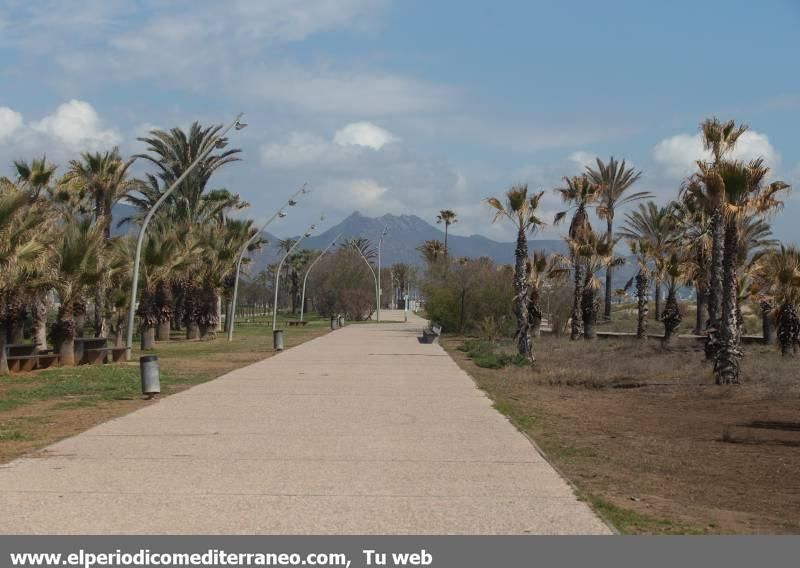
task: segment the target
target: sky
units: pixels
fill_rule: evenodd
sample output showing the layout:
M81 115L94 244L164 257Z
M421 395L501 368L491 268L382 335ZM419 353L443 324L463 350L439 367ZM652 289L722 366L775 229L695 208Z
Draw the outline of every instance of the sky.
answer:
M704 157L696 126L712 115L750 125L736 152L740 159L764 156L774 176L798 188L773 223L777 238L800 242L795 220L800 216L800 75L797 61L800 0L609 1L333 0L80 0L0 0L0 175L11 175L11 160L45 155L63 167L84 150L105 150L117 145L126 156L145 150L138 138L154 128L229 123L241 110L249 127L231 135L231 146L242 148L242 161L223 170L211 183L238 193L252 205L245 214L263 222L304 182L313 191L269 230L280 235L297 234L323 212L331 225L356 210L369 215L413 213L433 223L440 208L454 209L461 220L450 231L460 235L480 234L499 240L514 238L511 226L491 223L492 215L484 200L519 182L542 192L542 217L548 222L562 207L553 189L599 157L625 159L643 174L635 189L653 192L660 203L673 199L695 160ZM565 228L547 225L540 237L557 238Z

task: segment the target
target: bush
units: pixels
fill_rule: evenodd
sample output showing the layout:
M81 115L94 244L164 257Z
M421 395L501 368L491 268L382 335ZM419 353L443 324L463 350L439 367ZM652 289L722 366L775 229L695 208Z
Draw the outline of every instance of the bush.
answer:
M508 266L498 265L488 258L450 260L447 265L443 260L429 267L427 276L422 286L427 314L430 319L441 324L445 332L478 333L490 339L511 335L513 327L512 307L513 289L512 273Z
M496 369L500 369L510 365L521 367L529 364L528 359L524 355L507 353L502 351L497 343L483 340L466 340L460 349L466 352L476 365L483 368Z

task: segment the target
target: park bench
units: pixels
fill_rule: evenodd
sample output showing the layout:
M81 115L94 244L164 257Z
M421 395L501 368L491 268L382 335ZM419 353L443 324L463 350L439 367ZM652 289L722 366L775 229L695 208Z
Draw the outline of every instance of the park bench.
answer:
M293 320L289 320L288 323L289 326L305 326L309 323L307 321Z
M43 369L51 366L58 361L59 355L51 352L36 352L37 346L33 344L11 344L6 346L7 360L10 371L17 372L29 372L35 369Z
M439 338L441 334L442 330L441 326L437 324L432 323L429 327L423 329L422 334L422 343L431 344L438 343Z
M103 364L109 360L116 363L125 360L126 352L126 347L107 347L108 338L77 338L75 341L75 359L78 363L93 364Z

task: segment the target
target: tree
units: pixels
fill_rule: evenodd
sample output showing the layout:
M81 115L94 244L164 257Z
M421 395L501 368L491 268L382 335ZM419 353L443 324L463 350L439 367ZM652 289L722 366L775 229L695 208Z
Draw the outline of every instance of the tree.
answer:
M128 171L134 159L123 161L116 146L113 150L102 153L98 152L93 153L85 152L81 155L81 160L72 160L69 164L69 169L63 180L64 183L88 194L93 202L95 223L102 226L107 248L110 244L113 206L129 193L138 183L128 178ZM96 337L106 337L108 333L107 307L105 302L107 282L101 280L96 289L95 298L94 331Z
M637 273L633 278L626 286L628 289L634 281L636 286L637 306L637 338L641 341L647 341L647 329L648 297L651 277L653 270L651 267L652 260L651 245L647 239L631 239L628 243L632 254L636 257L637 269Z
M437 216L437 224L444 224L445 228L444 253L444 256L447 257L449 253L448 242L448 237L449 227L458 222L457 215L454 211L447 209L439 211L441 212Z
M664 331L663 344L667 346L671 345L682 320L682 315L679 304L677 300L677 290L679 286L685 282L689 272L689 267L687 262L681 255L681 251L678 247L674 247L672 251L667 256L663 265L662 272L667 284L668 291L664 309L661 315L661 320L664 326Z
M588 217L587 208L596 200L600 188L590 180L586 175L563 178L567 187L554 189L560 196L563 202L569 205L568 209L555 215L554 224L559 224L568 214L571 209L575 210L573 214L568 233L568 238L576 242L584 237L593 230ZM572 263L574 274L574 288L570 338L574 341L580 337L582 332L582 311L583 285L585 278L585 268L573 258Z
M740 380L740 361L743 356L740 346L741 327L739 323L740 314L738 302L739 267L741 259L741 236L740 229L743 217L750 215L766 216L783 206L779 195L790 187L783 182L778 180L769 184L764 183L770 171L760 158L747 163L724 160L718 163L715 170L722 187L724 231L722 310L720 317L719 344L715 359L715 376L717 384L738 384Z
M48 212L30 191L21 189L7 179L0 179L0 376L8 373L6 345L11 325L19 319L19 312L28 296L35 293L40 284L38 276L43 272L49 259L51 241L49 233L49 219Z
M638 241L648 241L648 252L653 263L653 270L652 275L655 285L655 302L656 320L660 319L661 311L661 297L664 265L668 257L670 250L678 236L677 230L678 226L675 205L658 206L652 201L639 205L637 209L626 214L626 220L620 234L623 238Z
M494 222L504 218L512 222L517 232L515 255L514 283L515 295L513 301L513 308L517 323L517 327L515 335L519 354L527 356L532 362L535 358L532 340L530 336L530 325L528 315L529 289L527 270L528 256L527 236L543 224L536 214L543 192L529 196L527 184L514 186L505 192L505 203L494 197L486 199L489 206L495 210Z
M541 304L541 291L548 274L549 261L544 251L534 251L529 261L528 277L530 290L528 311L529 315L529 321L532 337L536 338L540 337L543 314Z
M778 343L782 354L786 355L800 348L800 317L798 317L798 308L800 308L800 249L791 245L787 246L781 245L779 249L768 253L761 257L756 263L754 271L755 287L758 293L773 309L766 317L777 322L777 329Z
M611 156L607 164L598 158L596 160L597 170L587 166L587 175L590 180L599 187L599 197L596 209L599 217L607 222L607 235L610 242L614 240L613 225L616 210L625 205L639 200L652 198L653 194L647 191L625 194L641 178L641 171L637 171L632 168L626 168L625 159L620 163ZM612 279L613 268L609 267L606 273L605 288L604 316L607 320L611 318Z
M702 199L697 202L704 204L709 220L709 227L711 243L711 262L707 297L708 315L706 350L706 359L712 359L716 357L722 307L723 281L723 262L725 230L723 216L724 186L716 171L718 166L727 155L732 152L738 140L749 128L745 125L736 126L733 120L722 123L716 116L701 123L699 128L705 150L711 153L711 162L697 161L698 171L692 178L698 184L697 197L702 192Z
M437 264L440 259L444 258L445 254L445 247L439 240L428 240L416 248L422 255L429 267Z

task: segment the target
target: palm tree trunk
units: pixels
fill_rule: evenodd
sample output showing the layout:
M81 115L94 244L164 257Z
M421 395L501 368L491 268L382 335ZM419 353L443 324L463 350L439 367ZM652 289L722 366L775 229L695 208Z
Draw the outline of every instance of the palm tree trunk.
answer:
M797 342L797 339L800 334L800 319L794 306L790 303L783 303L778 314L777 325L777 336L782 355L788 355Z
M448 258L449 253L448 248L448 241L449 223L445 221L445 235L444 250L444 254L445 258Z
M698 285L696 296L696 317L695 326L693 332L696 335L701 335L705 333L706 323L708 318L707 297L707 292L705 287L699 287Z
M7 359L6 348L7 340L6 342L7 332L6 325L2 324L4 325L0 325L0 376L8 375L10 371L9 371Z
M649 310L648 305L649 278L643 272L639 271L636 276L638 321L637 326L637 338L642 341L646 341L647 337L647 315Z
M581 302L583 326L583 336L584 340L589 341L596 340L597 338L595 327L598 309L598 301L594 290L585 283Z
M76 327L73 309L73 304L69 302L65 302L59 307L54 333L57 343L57 348L59 353L61 366L73 366L76 364L74 350L74 341L76 334Z
M575 275L573 301L573 306L571 318L571 332L570 339L574 341L580 338L582 330L582 302L584 279L584 265L577 257L573 257L573 263Z
M668 346L672 344L674 336L678 329L682 320L682 316L680 312L680 308L677 300L675 287L671 285L669 288L668 295L662 320L664 325L664 336L663 341L664 345Z
M514 280L515 296L513 304L513 311L517 321L517 328L515 336L518 348L518 353L527 357L533 362L534 356L530 334L530 330L528 318L528 288L527 267L528 255L527 236L524 228L519 228L518 233L515 254L515 269Z
M605 288L604 311L604 315L605 319L610 320L612 311L612 278L613 268L610 264L606 269ZM608 242L613 242L613 217L609 216L607 220L607 234Z
M738 250L738 225L735 219L731 219L726 222L724 244L723 280L722 309L720 320L719 348L715 361L715 374L717 384L736 384L740 382L739 367L742 354L739 347L737 291L737 265L736 261Z
M543 314L539 302L539 294L538 290L534 289L531 292L529 300L529 323L531 331L531 337L535 338L539 338L541 334L541 326Z
M712 255L708 294L708 315L707 339L705 348L707 360L714 359L717 353L720 330L720 322L722 307L723 285L723 266L725 242L725 229L722 216L721 208L717 207L711 217L710 224L712 243Z
M662 288L660 280L657 277L655 280L655 312L654 316L656 321L660 321L661 317L661 296Z
M775 332L772 326L771 315L773 304L768 300L762 300L760 303L761 314L762 318L762 336L765 345L775 344L776 338Z
M141 349L142 351L155 349L156 345L156 327L149 323L143 323L141 327Z
M32 304L33 334L33 342L36 346L36 351L42 351L46 349L47 345L47 331L46 327L47 321L47 302L43 297L38 296L33 299Z

